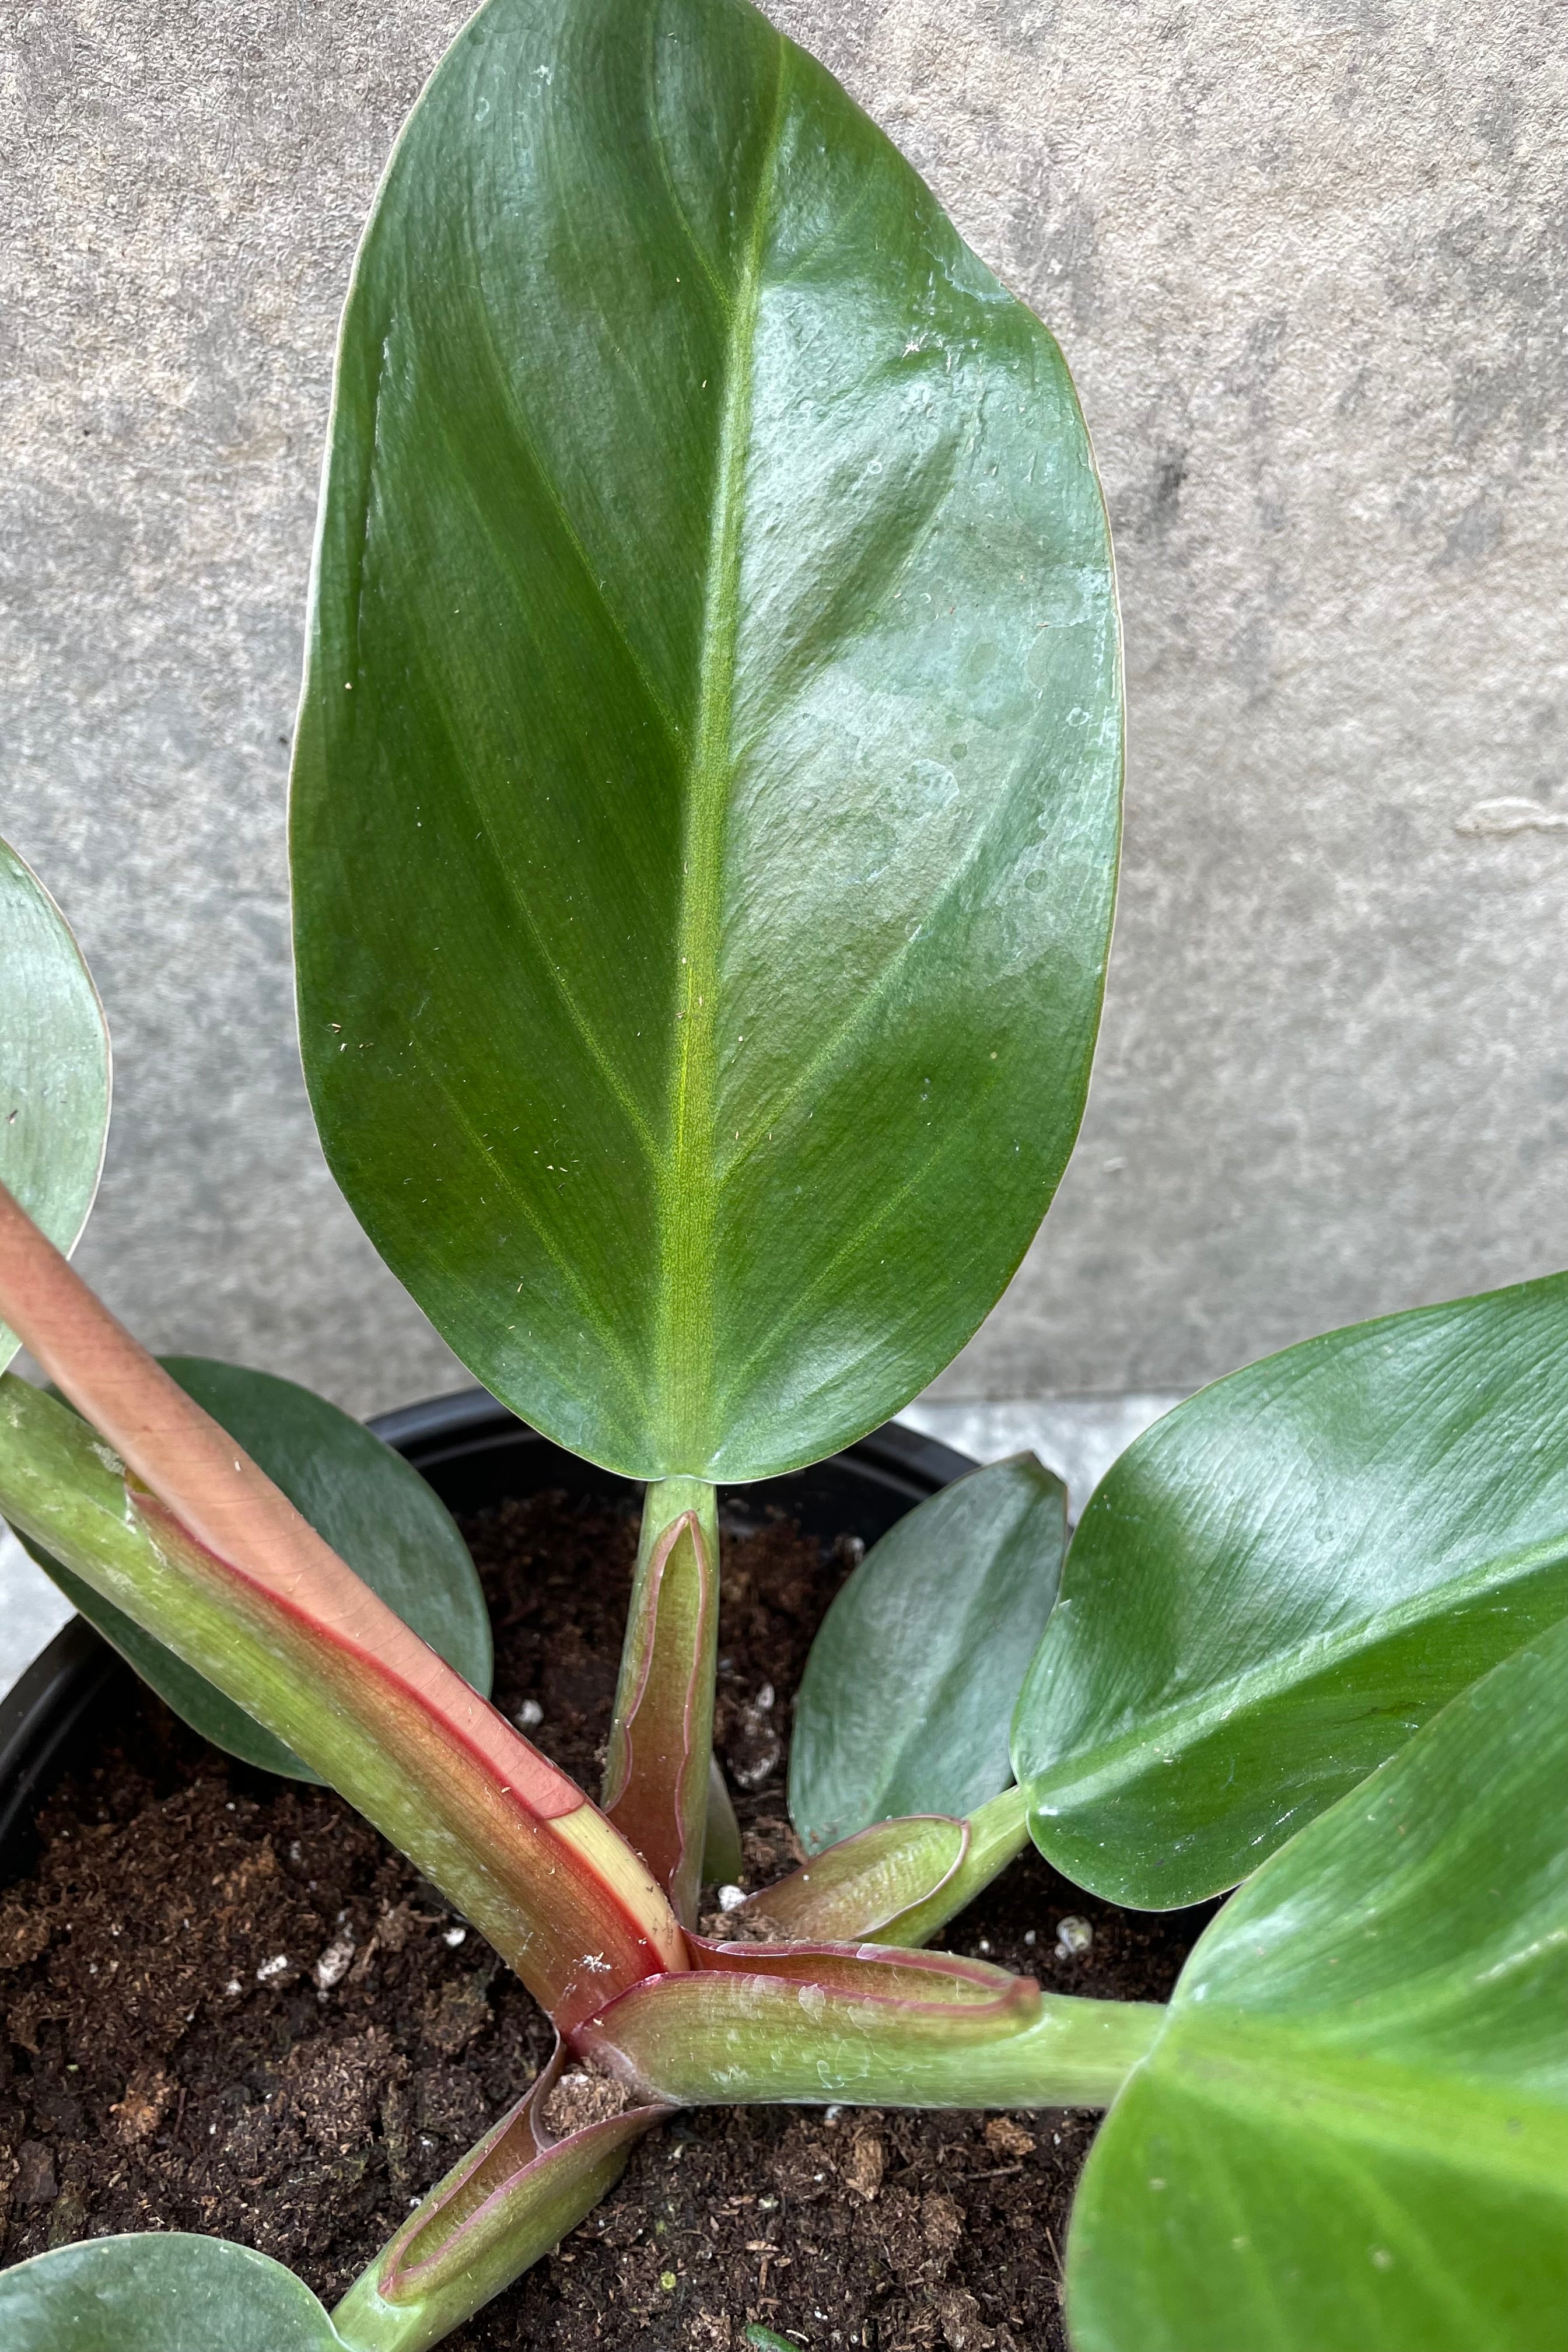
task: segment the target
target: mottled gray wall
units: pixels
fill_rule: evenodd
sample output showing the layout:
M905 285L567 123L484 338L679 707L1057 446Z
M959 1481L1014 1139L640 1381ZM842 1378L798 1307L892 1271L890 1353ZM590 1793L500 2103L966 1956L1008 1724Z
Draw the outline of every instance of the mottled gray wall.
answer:
M1542 1270L1563 1257L1568 1137L1564 625L1568 13L1560 0L1230 0L1221 8L1068 0L779 0L778 19L821 51L928 174L975 246L1056 327L1079 379L1119 533L1131 690L1128 857L1101 1059L1079 1158L1015 1291L943 1386L951 1395L1181 1387L1333 1321ZM0 124L5 436L0 825L45 871L77 921L108 1000L119 1052L118 1129L83 1265L151 1339L267 1361L365 1408L461 1377L359 1236L317 1158L289 1031L282 819L284 773L331 335L357 228L396 121L465 11L433 0L12 0Z

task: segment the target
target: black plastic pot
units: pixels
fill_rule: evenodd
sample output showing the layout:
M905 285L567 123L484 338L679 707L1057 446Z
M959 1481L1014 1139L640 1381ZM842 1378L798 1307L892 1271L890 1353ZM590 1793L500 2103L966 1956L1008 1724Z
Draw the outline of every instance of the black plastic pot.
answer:
M0 1884L27 1869L34 1856L33 1816L52 1784L90 1749L105 1698L132 1670L84 1620L77 1618L50 1643L0 1704ZM637 1496L635 1485L572 1455L528 1427L481 1389L435 1399L380 1416L370 1425L422 1473L451 1510L461 1515L546 1489L605 1498ZM889 1423L836 1456L781 1478L721 1490L720 1507L726 1525L761 1523L773 1511L794 1518L807 1534L859 1536L868 1547L913 1506L974 1466L969 1457L900 1424Z

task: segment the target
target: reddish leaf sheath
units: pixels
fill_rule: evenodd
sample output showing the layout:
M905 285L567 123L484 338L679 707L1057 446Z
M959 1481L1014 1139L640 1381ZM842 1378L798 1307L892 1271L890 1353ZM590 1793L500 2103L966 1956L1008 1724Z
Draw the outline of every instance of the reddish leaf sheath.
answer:
M316 1716L329 1709L336 1719L319 1755L306 1757L450 1895L509 1961L563 2030L602 2004L608 1985L637 1981L669 1966L606 1866L621 1859L613 1832L584 1795L454 1673L449 1703L443 1707L389 1661L279 1591L196 1546L158 1497L132 1493L130 1503L165 1563L216 1593L237 1631L241 1627L296 1673ZM352 1738L359 1730L369 1756L363 1765ZM310 1736L285 1735L301 1753Z
M124 1457L114 1461L62 1406L9 1381L0 1503L27 1531L291 1745L448 1892L566 2027L601 2005L607 1990L688 1962L679 1927L641 1863L579 1790L460 1678L337 1557L274 1485L110 1316L2 1188L0 1192L0 1310L89 1423Z
M558 2138L549 2129L544 2114L563 2073L563 2047L558 2042L554 2055L526 2095L441 2180L359 2278L331 2316L345 2343L370 2352L424 2352L560 2241L614 2185L636 2140L670 2114L666 2106L628 2107Z
M661 1531L639 1568L605 1772L604 1809L616 1828L641 1854L685 1926L695 1925L709 1798L718 1580L711 1540L696 1509L685 1510Z
M952 1956L879 1947L718 1946L692 1943L696 1969L630 1989L577 2031L573 2042L637 2095L687 2105L786 2102L896 2105L1014 2106L1106 2104L1150 2045L1163 2012L1153 2006L1043 1996L1036 1981Z
M1013 1786L984 1804L967 1821L935 1814L884 1820L820 1852L796 1871L749 1898L735 1916L737 1925L754 1924L767 1937L846 1941L855 1939L908 1948L927 1943L994 1877L1028 1841L1027 1814L1024 1793Z
M1039 2005L1040 1989L1037 1979L1019 1976L991 1963L957 1955L910 1948L893 1948L871 1942L727 1943L688 1937L694 1970L726 1975L761 1975L794 1983L811 1983L845 1990L869 2000L930 2007L942 2011L984 2009L995 2019L1016 2011L1033 2016Z
M714 2100L808 2097L820 2068L843 2072L833 2053L846 2039L897 2053L931 2046L947 2053L1018 2031L1039 2012L1038 1983L980 1963L927 1952L893 1952L873 1946L727 1946L689 1939L696 1969L680 1979L687 1997L665 1999L666 1979L652 1980L619 1997L577 2032L574 2044L615 2074L639 2096L694 2105ZM736 2066L743 2068L748 2087L736 2088Z
M753 1922L767 1934L792 1939L805 1937L835 1941L848 1937L912 1943L915 1937L897 1932L913 1912L935 1904L961 1870L971 1843L970 1823L946 1816L923 1814L881 1822L826 1848L794 1872L749 1898L737 1914L738 1921Z

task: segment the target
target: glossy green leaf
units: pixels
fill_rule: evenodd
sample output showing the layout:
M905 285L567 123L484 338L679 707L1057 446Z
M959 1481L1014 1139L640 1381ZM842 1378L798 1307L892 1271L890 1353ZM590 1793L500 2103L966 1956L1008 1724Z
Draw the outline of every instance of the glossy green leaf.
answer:
M1447 1699L1568 1607L1568 1276L1337 1330L1245 1369L1202 1392L1156 1424L1119 1460L1090 1501L1069 1549L1058 1601L1016 1709L1014 1769L1031 1796L1031 1830L1046 1856L1077 1883L1121 1903L1157 1908L1184 1905L1230 1885L1387 1756Z
M1389 1763L1293 1840L1228 1903L1192 1953L1153 2051L1120 2096L1090 2157L1074 2214L1067 2266L1069 2326L1077 2352L1556 2352L1568 2337L1568 1624L1562 1623L1457 1698Z
M374 1242L468 1366L530 1422L586 1456L637 1476L758 1477L826 1454L895 1411L952 1355L1002 1290L1045 1211L1079 1125L1100 999L1118 845L1121 686L1110 545L1090 449L1053 339L962 244L924 185L826 73L742 0L492 0L454 44L403 134L360 253L340 353L294 782L292 830L302 1053L328 1159Z
M101 1005L76 941L54 901L23 860L0 840L0 1181L58 1249L70 1253L84 1225L97 1189L108 1129L110 1087L110 1043ZM18 1339L0 1322L0 1372L16 1353Z
M0 2341L8 2352L339 2352L342 2341L318 2299L304 2284L270 2257L220 2239L173 2231L153 2231L85 2241L41 2254L0 2273Z
M242 1446L348 1564L477 1690L489 1696L492 1668L489 1623L482 1590L465 1543L446 1508L418 1473L359 1423L307 1390L278 1376L198 1358L163 1358L165 1369ZM30 1541L27 1549L83 1615L95 1624L176 1713L216 1745L267 1770L313 1781L320 1777L222 1692L70 1570Z
M1059 1480L1027 1454L975 1471L948 1486L901 1519L877 1543L836 1597L813 1643L796 1701L789 1767L789 1804L795 1828L811 1853L890 1816L931 1813L967 1816L1010 1783L1007 1721L1056 1596L1066 1538L1066 1493Z

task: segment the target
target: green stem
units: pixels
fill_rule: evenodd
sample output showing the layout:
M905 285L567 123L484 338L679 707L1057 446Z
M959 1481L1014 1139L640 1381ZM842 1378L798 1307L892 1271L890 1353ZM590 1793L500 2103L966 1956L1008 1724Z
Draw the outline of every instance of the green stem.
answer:
M994 1999L979 1984L963 2000L945 1999L940 1976L931 1978L928 1999L912 1968L895 1965L891 1994L855 1990L852 1954L816 1956L775 1947L775 1974L699 1971L635 1988L578 2031L576 2043L642 2096L686 2105L787 2103L915 2107L1105 2106L1152 2046L1166 2014L1160 2005L1040 1995L1027 1980L999 1979ZM978 1965L927 1960L929 1966L980 1977ZM874 1985L877 1965L867 1957L858 1970Z
M710 1801L719 1610L719 1548L715 1488L705 1480L680 1475L647 1485L638 1553L605 1767L604 1808L611 1822L638 1852L666 1891L678 1918L687 1927L695 1926Z

